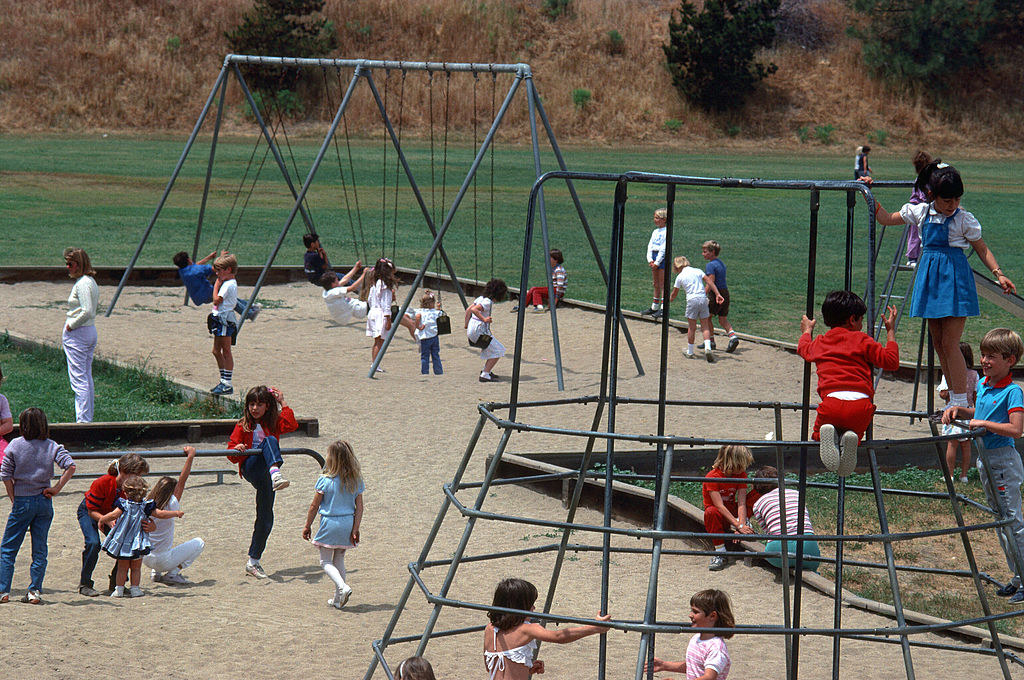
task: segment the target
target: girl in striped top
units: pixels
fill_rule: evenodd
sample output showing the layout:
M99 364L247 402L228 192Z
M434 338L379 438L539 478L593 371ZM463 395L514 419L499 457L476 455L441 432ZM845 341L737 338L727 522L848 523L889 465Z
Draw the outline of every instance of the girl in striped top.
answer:
M764 534L781 535L782 500L784 497L787 536L796 536L798 532L798 513L799 491L794 488L787 488L783 495L777 484L778 472L773 466L764 466L756 472L756 480L753 485L755 490L761 494L752 507L753 518L758 522ZM804 568L818 571L819 562L806 558L821 556L817 541L808 540L801 543L805 557ZM765 553L776 553L781 555L782 544L781 540L769 540L766 545ZM814 530L805 506L804 519L804 535L814 535ZM794 567L795 553L795 542L787 540L787 551L789 555L789 565ZM767 562L780 569L782 565L781 557L768 557Z

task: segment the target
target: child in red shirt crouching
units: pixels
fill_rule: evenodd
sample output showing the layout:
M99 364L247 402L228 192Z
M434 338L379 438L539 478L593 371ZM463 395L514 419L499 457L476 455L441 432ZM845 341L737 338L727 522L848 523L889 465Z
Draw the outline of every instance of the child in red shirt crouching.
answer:
M821 398L811 439L820 442L821 459L826 468L842 477L852 473L856 465L857 447L870 424L876 408L873 402L874 390L871 368L876 367L886 370L896 370L899 365L899 347L895 340L896 307L890 306L883 318L887 333L884 347L862 331L866 305L860 297L849 291L832 291L826 295L821 312L829 331L812 340L812 331L816 322L804 315L801 322L802 334L798 343L798 354L807 361L815 363L818 379L818 393Z
M748 489L748 484L741 482L715 482L710 480L725 478L747 478L746 470L754 461L751 451L744 445L724 445L720 449L702 487L705 531L712 534L722 534L730 531L741 534L754 534L748 523L753 504L761 496L758 492ZM712 538L716 553L710 561L709 571L717 571L724 569L727 563L725 538Z

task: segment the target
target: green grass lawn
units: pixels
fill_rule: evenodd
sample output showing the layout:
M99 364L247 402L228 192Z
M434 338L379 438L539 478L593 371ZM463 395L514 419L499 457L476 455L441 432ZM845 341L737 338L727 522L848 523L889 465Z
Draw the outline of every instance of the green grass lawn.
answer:
M64 245L85 246L98 265L126 265L154 210L185 140L178 138L7 136L0 147L0 215L6 239L5 264L59 264ZM808 192L681 187L677 193L675 250L700 262L700 243L712 237L722 244L733 301L731 319L738 330L779 338L795 337L807 287ZM344 138L330 149L309 195L309 213L335 263L393 255L399 266L418 267L432 240L403 174L395 195L395 152L388 148L386 168L382 141L352 141L352 175ZM492 173L488 155L446 238L445 246L460 276L484 279L497 275L518 284L528 192L534 177L531 150L499 140ZM291 207L291 197L272 158L268 158L250 195L265 147L258 149L252 164L253 140L223 137L219 142L199 253L230 246L244 265L264 263ZM715 177L756 177L776 179L849 179L849 158L820 154L668 154L656 149L569 149L564 151L571 169L606 172L641 170ZM1024 207L1024 161L954 159L968 186L963 205L979 217L987 240L1007 274L1024 284L1024 251L1016 247L1014 227ZM140 258L144 265L169 265L172 253L193 247L210 139L200 136ZM563 249L570 278L569 296L600 302L605 298L600 277L564 184L554 182L545 191L552 245ZM639 310L649 305L651 281L644 254L654 209L664 203L664 187L630 186L623 277L624 306ZM422 142L408 144L405 152L426 204L439 223L473 159L470 146L450 144L445 165L439 143L433 152ZM846 196L826 191L821 197L816 298L841 285ZM576 183L588 218L603 256L607 257L613 183ZM282 150L299 186L311 164L320 140L294 137ZM982 317L968 323L966 338L975 344L994 325L1017 327L1017 320L982 300ZM872 162L876 178L910 178L910 162L878 153ZM295 222L276 263L299 266L302 258L301 223ZM858 202L855 263L866 262L866 209ZM891 229L883 244L878 275L883 280L901 230ZM885 208L896 210L910 191L890 189L877 192ZM542 282L543 265L538 234L531 280ZM919 324L906 323L899 340L916 346ZM854 289L863 293L867 275L863 265L856 267ZM552 153L542 153L543 170L556 169Z

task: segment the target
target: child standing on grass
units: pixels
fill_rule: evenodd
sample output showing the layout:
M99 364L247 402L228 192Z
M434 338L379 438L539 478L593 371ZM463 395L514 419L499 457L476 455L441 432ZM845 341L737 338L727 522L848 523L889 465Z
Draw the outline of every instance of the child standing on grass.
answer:
M427 375L432 361L434 374L439 375L444 374L439 354L440 345L437 324L437 320L444 312L437 307L437 300L433 292L428 290L421 297L421 307L415 311L414 322L417 329L415 334L419 343L421 360L421 374Z
M47 565L48 550L47 539L53 516L52 500L73 476L76 467L72 458L63 446L48 438L48 423L44 412L37 408L28 408L19 415L20 436L11 442L0 466L0 476L12 505L0 545L0 604L8 602L11 590L15 561L26 532L31 533L32 547L32 560L30 570L30 586L22 601L41 605L41 591ZM55 464L64 470L56 485L50 486Z
M716 482L711 480L726 478L747 478L746 470L754 461L752 454L745 445L724 445L720 449L702 487L705 530L711 534L725 534L726 530L741 534L752 534L748 519L751 515L751 507L760 496L756 491L748 491L748 485L743 482ZM726 543L725 538L711 538L715 552L723 553L712 556L708 571L720 571L727 566Z
M715 361L712 351L712 328L710 322L709 300L705 288L706 287L714 294L717 302L722 302L723 298L713 281L699 269L691 266L686 256L674 257L674 271L678 274L669 300L675 300L679 290L683 289L686 293L686 316L688 323L687 337L688 345L686 358L694 358L695 333L697 321L701 323L705 358L710 364Z
M362 270L358 277L353 281L354 274L362 269L361 262L357 261L351 270L339 279L338 275L334 272L327 272L321 276L320 284L324 289L323 300L333 320L343 324L353 320L361 320L366 318L368 306L365 301L354 299L348 296L349 291L361 285L366 275L366 269Z
M142 527L143 521L151 517L160 519L179 518L183 516L183 511L162 510L156 509L155 501L145 499L149 487L142 477L137 475L127 475L121 487L126 498L116 498L113 510L100 518L99 523L115 522L113 528L108 534L102 546L106 553L117 560L116 586L110 596L116 598L130 597L135 598L145 595L140 586L142 557L152 551L148 533ZM125 594L125 585L130 570L131 586L129 592Z
M698 632L691 637L687 647L685 661L667 662L655 657L653 661L653 672L664 671L686 673L686 679L703 680L726 680L731 667L731 661L725 640L734 636L731 632L724 633ZM708 628L731 628L735 626L735 621L728 595L723 591L715 589L707 589L694 594L690 601L690 618L693 629ZM645 674L647 669L645 662Z
M977 464L985 493L990 506L1000 518L1011 517L1012 523L996 531L1013 578L996 593L1001 596L1010 596L1012 604L1024 602L1024 591L1021 587L1021 571L1017 560L1024 561L1024 517L1021 506L1021 485L1024 480L1024 466L1013 441L1024 432L1024 391L1012 381L1011 369L1024 353L1024 344L1018 334L1010 329L998 328L988 331L981 342L981 365L985 377L978 385L976 407L951 405L943 414L943 424L961 417L971 418L968 424L971 429L984 428L989 432L982 437L984 451Z
M492 315L494 303L503 300L508 292L504 280L495 278L487 282L483 295L475 299L473 303L466 309L464 324L470 345L481 349L480 357L484 360L484 365L479 377L479 382L496 382L499 378L491 372L499 359L505 355L506 347L493 336L491 330Z
M4 437L13 431L13 418L8 399L2 394L0 394L0 463L3 459L5 450L8 445L8 441ZM4 378L2 367L0 367L0 385L2 385Z
M171 259L178 269L178 276L182 281L191 300L197 306L208 304L213 301L214 286L209 280L213 272L213 267L206 263L217 256L216 250L194 264L186 251L180 251ZM248 300L239 298L234 308L235 314L242 315L248 305ZM245 319L254 321L262 308L258 303L253 305ZM227 251L221 251L220 255L228 255Z
M958 452L961 458L961 475L960 480L963 484L968 482L968 471L971 459L971 441L968 437L961 440L947 440L946 460L948 470L951 477L956 468ZM961 342L959 346L968 367L967 374L968 406L975 406L977 387L979 377L977 372L970 368L974 364L973 351L968 343ZM944 375L938 387L939 396L949 404L949 389ZM943 424L941 434L945 436L952 435L964 430L953 424Z
M325 465L316 483L314 496L308 511L302 537L318 547L320 555L320 564L335 586L334 596L328 601L328 605L340 609L348 602L353 589L345 581L346 573L344 559L346 550L357 547L360 539L359 530L363 513L363 502L362 495L365 489L358 462L348 442L338 440L328 447ZM319 528L314 537L311 530L313 519L318 513L320 517Z
M550 249L549 258L551 269L551 281L555 296L553 306L557 306L560 300L564 297L567 286L567 273L563 265L564 259L562 252L558 249ZM543 304L548 300L549 292L547 286L529 288L524 300L524 304L531 305L534 312L544 312ZM513 313L518 311L520 305L515 305L512 309Z
M825 467L841 476L849 475L855 469L859 442L870 425L876 408L873 402L874 390L872 367L893 371L899 368L899 347L895 340L896 309L891 305L883 319L886 330L886 343L884 347L862 330L866 306L860 297L849 291L832 291L827 294L821 308L822 316L830 331L813 339L812 332L816 322L803 314L797 352L806 361L815 363L818 381L818 393L821 398L811 439L820 442L820 456Z
M586 625L550 630L537 623L529 622L524 614L489 610L488 615L489 622L484 629L484 661L490 680L527 680L532 674L543 674L545 670L544 662L534 659L538 641L562 644L573 642L587 636L606 633L609 628L598 625ZM533 583L517 578L508 578L498 583L491 606L532 612L539 593ZM610 621L611 615L596 616L598 621Z
M228 460L239 465L240 476L253 486L256 492L256 515L245 572L257 579L269 578L261 566L260 560L273 527L276 491L285 489L289 484L280 471L283 461L280 451L279 440L281 435L298 430L298 424L291 408L284 403L283 394L275 388L260 385L250 389L246 394L243 415L234 428L226 448L242 452L252 449L259 449L258 453L250 455L229 455Z
M233 393L232 379L233 371L233 358L231 346L237 331L235 308L238 299L236 279L237 261L234 255L228 254L219 256L214 262L213 268L216 275L213 294L213 311L208 318L208 328L213 337L213 353L219 369L219 383L210 390L213 395L227 395Z
M884 226L907 225L918 229L922 235L922 254L917 266L910 315L927 319L931 337L950 388L950 407L968 407L966 367L959 345L967 317L980 314L973 272L964 253L970 247L977 253L981 262L990 270L1005 293L1015 292L1015 285L1000 269L995 257L982 238L980 225L974 215L959 208L964 186L960 174L951 166L933 161L920 173L916 184L930 197L931 203L905 204L897 213L888 213L876 202L875 220Z
M739 340L727 317L730 307L730 296L726 278L726 267L719 256L721 249L720 244L714 240L707 240L702 245L702 255L707 262L706 273L709 280L714 283L724 301L709 300L709 311L712 316L717 316L720 327L726 332L729 339L726 350L727 353L733 353L739 344ZM715 350L713 322L709 322L712 330L711 348Z
M654 211L653 219L655 227L652 233L647 246L647 262L652 272L653 286L652 306L640 314L647 315L659 318L663 313L662 309L665 267L666 229L667 211L664 207Z

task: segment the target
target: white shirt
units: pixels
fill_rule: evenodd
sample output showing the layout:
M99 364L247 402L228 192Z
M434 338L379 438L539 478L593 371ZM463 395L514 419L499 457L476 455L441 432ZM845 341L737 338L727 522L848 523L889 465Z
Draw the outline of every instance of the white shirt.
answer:
M153 553L159 553L169 551L173 546L175 518L170 518L160 519L153 517L152 519L155 525L155 529L149 532L149 536ZM180 510L180 505L179 500L176 496L172 495L163 509L170 511L176 511Z
M695 297L706 297L704 282L704 272L697 268L690 266L686 266L678 275L675 281L674 287L678 289L683 289L688 300Z
M414 311L420 316L420 321L424 327L422 330L418 329L415 332L416 338L421 341L438 335L437 326L437 319L443 312L439 309L431 309L421 308Z
M339 286L329 290L325 290L323 294L323 298L330 314L334 320L343 323L347 322L353 318L353 305L355 301L347 297L349 288L345 286Z
M665 255L666 227L657 227L652 232L647 248L647 262L660 265L664 260ZM653 257L653 251L658 251L657 258Z
M960 208L954 213L953 218L948 227L948 246L966 250L971 247L970 243L982 238L980 223L971 213ZM916 227L919 234L921 233L923 224L927 221L945 220L947 217L935 211L930 203L913 204L907 203L900 210L900 214L907 225Z
M214 315L231 322L235 321L234 310L238 300L237 283L235 279L230 279L221 283L218 293L222 298L222 302L218 305L214 303Z
M99 292L97 284L91 276L83 275L76 280L68 299L68 308L66 325L72 330L83 327L94 325L95 317L97 312Z

